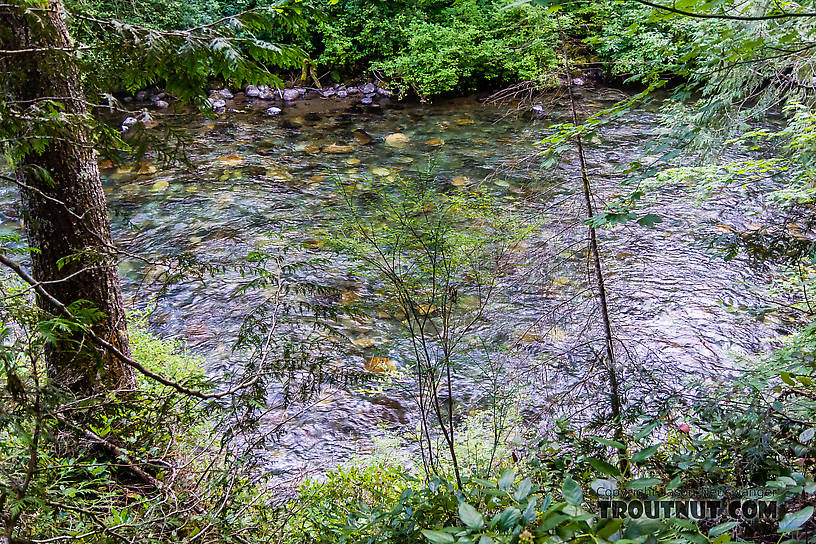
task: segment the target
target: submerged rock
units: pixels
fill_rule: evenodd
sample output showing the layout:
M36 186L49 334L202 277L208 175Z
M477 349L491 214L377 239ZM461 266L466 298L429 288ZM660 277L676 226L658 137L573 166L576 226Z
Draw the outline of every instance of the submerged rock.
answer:
M148 162L144 162L140 167L136 175L149 175L157 172L157 168L153 164Z
M282 111L281 108L280 108L273 106L265 110L265 113L269 116L276 116L280 115Z
M243 159L240 155L236 154L230 154L221 157L217 160L222 163L233 166L241 165L243 163Z
M352 341L355 346L362 349L369 348L375 345L375 341L372 338L363 336Z
M371 97L365 96L367 97L365 97L361 99L361 103L367 105L372 104L373 101Z
M325 146L322 152L336 154L349 153L353 152L353 148L351 145L339 144L336 143Z
M405 134L401 133L394 133L389 135L385 139L385 144L392 147L403 147L408 144L410 140Z
M369 134L363 130L357 130L353 132L353 136L357 142L362 145L366 145L372 142L373 138Z
M396 370L396 366L394 362L385 357L372 357L364 366L365 370L370 372L379 374L391 371Z

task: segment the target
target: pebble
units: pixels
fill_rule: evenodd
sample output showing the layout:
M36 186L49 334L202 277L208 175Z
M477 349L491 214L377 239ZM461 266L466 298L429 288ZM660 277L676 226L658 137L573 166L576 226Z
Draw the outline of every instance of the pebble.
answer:
M275 116L280 115L282 111L281 108L276 107L272 106L266 110L266 114L269 116Z

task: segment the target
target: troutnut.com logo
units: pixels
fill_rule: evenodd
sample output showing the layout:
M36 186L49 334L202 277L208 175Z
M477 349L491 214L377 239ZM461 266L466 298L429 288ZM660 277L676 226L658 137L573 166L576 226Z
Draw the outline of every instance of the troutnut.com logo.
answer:
M700 520L705 519L717 519L725 515L732 519L751 520L778 520L777 505L776 501L748 499L712 500L687 499L683 500L667 499L647 499L615 500L598 500L600 518L640 519L644 518L655 519L679 518Z
M658 495L647 490L634 492L600 487L595 489L598 496L598 508L601 519L662 519L675 518L699 520L728 518L736 520L753 521L777 521L782 513L778 508L778 504L773 498L773 490L759 488L741 489L717 487L684 491L680 493L664 492Z

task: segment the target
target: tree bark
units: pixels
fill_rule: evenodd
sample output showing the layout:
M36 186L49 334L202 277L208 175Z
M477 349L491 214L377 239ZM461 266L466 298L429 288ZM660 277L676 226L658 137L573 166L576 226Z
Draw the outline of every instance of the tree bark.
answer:
M15 163L17 180L21 190L25 229L30 246L37 250L31 254L32 275L55 298L65 305L86 300L105 315L92 326L95 333L115 346L126 355L130 354L125 315L107 208L93 146L91 127L85 121L73 123L62 131L55 122L53 133L47 134L44 149L35 150L27 146L26 134L19 134L23 156ZM15 100L22 109L50 98L61 104L67 115L87 115L88 111L83 91L78 60L67 28L61 0L49 0L45 10L24 11L14 7L0 7L0 68L8 84L6 100ZM100 351L78 332L49 345L46 352L49 382L81 397L133 385L134 377L132 369L109 353ZM49 314L58 315L60 311L40 296L37 305Z

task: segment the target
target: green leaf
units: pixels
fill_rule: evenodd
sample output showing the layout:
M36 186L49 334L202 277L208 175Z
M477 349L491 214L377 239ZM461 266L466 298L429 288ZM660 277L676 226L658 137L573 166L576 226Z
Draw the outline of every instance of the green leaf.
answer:
M421 530L422 534L433 544L451 544L455 542L454 537L449 533L441 531L435 530Z
M634 437L636 440L640 440L650 435L655 428L661 423L658 422L654 422L646 425L636 433Z
M682 485L682 474L679 474L676 476L667 484L666 489L667 491L671 491L678 488Z
M610 537L618 531L623 524L623 519L610 519L598 530L597 530L595 534L605 540L609 540Z
M711 528L708 533L709 537L714 538L723 534L731 530L739 525L739 522L733 521L723 523L719 524Z
M565 501L570 504L576 506L580 506L583 501L583 494L580 485L569 475L564 481L562 488L562 495Z
M514 495L515 500L520 502L527 498L530 493L532 489L532 484L530 478L526 478L521 481Z
M542 531L548 531L560 525L564 521L570 519L570 516L562 513L557 513L550 516L544 520L541 524L538 529Z
M510 488L515 478L515 472L511 469L506 469L502 474L498 482L499 489L506 491Z
M626 449L626 446L620 442L596 436L590 436L591 439L603 445L613 447L617 449L622 450Z
M646 214L637 219L637 223L642 226L650 228L654 227L655 224L662 222L662 220L659 215L653 214Z
M779 377L783 380L782 381L789 385L793 386L797 386L797 382L791 377L790 373L786 372L781 372Z
M526 507L524 510L523 515L524 519L529 523L531 523L535 521L537 517L536 506L537 500L535 496L530 498Z
M636 453L632 457L632 462L637 463L644 461L648 459L656 453L661 444L656 444L643 449Z
M517 508L513 507L508 507L491 521L491 525L497 526L501 529L506 531L509 530L521 519L522 515L521 511Z
M620 476L620 472L618 468L614 466L607 462L597 458L585 458L585 461L596 470L604 474L611 476Z
M814 510L814 506L809 506L796 512L786 514L779 524L779 532L788 533L796 530L809 520L813 514Z
M468 528L476 530L483 528L484 522L482 514L469 504L465 502L459 504L458 510L459 516L462 521Z

